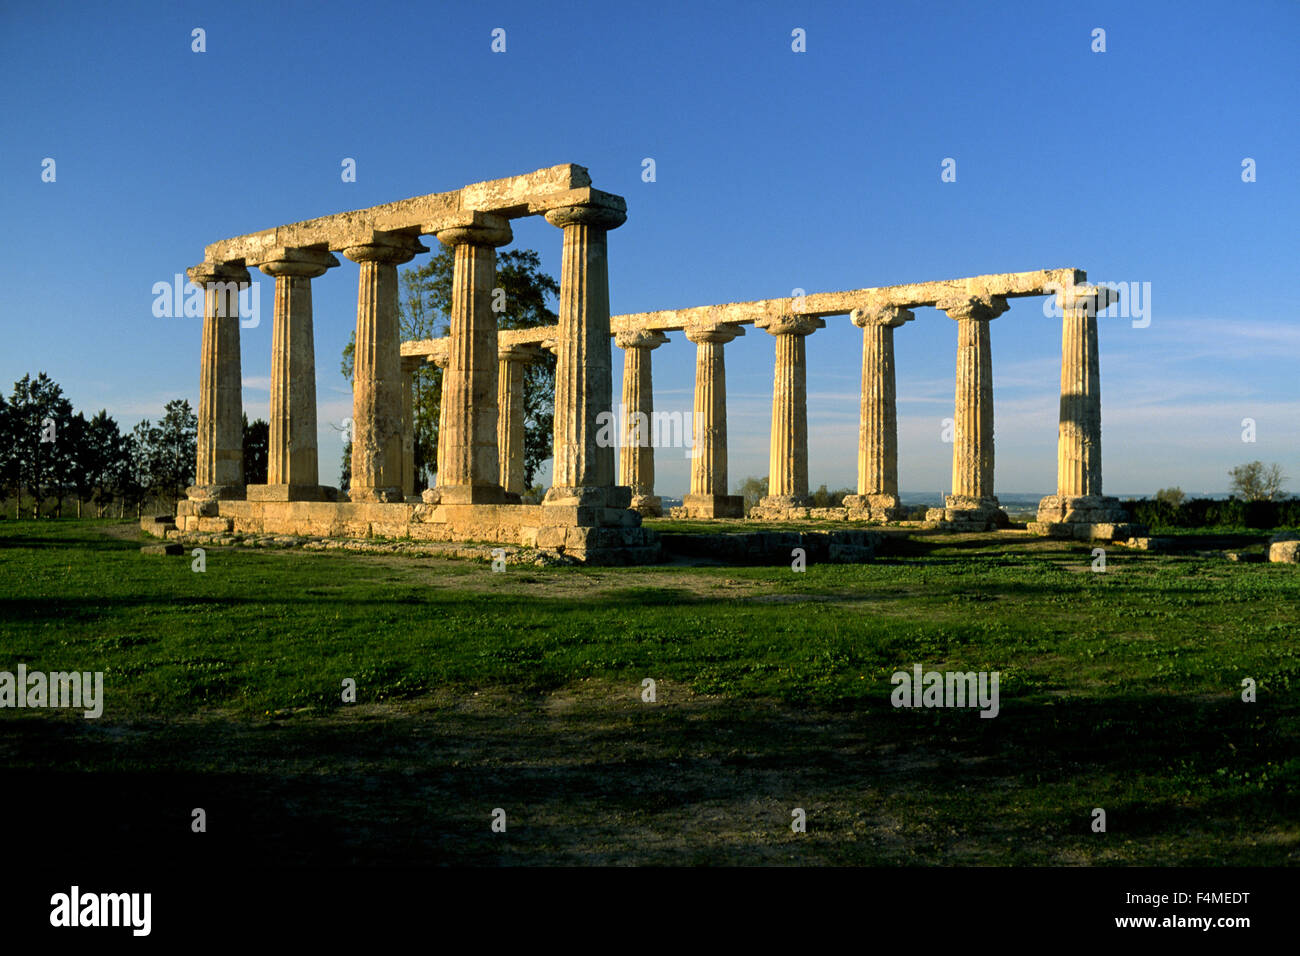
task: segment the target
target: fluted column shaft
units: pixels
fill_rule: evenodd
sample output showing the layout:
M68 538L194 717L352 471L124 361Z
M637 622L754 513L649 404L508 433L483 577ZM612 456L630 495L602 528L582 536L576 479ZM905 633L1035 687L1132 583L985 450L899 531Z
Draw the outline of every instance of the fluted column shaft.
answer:
M806 497L808 493L805 341L802 335L783 334L776 337L776 350L769 467L769 492L774 496Z
M954 421L954 444L952 478L952 497L966 499L994 499L994 409L989 322L1007 309L1006 300L1000 296L943 301L937 305L958 323Z
M623 432L619 458L619 485L629 487L631 491L631 507L644 514L657 515L662 514L661 500L654 494L655 472L652 428L653 418L653 392L651 351L667 341L667 337L659 331L618 332L614 342L624 350L624 362L622 392Z
M188 270L190 280L205 290L205 310L202 334L195 487L190 490L191 497L241 496L244 490L241 365L238 297L239 287L249 285L249 273L243 266L212 262L205 262Z
M1058 495L1062 497L1102 495L1100 381L1096 309L1090 300L1065 305L1063 316L1060 408L1058 438Z
M614 493L614 450L611 443L599 442L603 415L612 412L612 383L607 251L607 231L622 224L627 215L620 204L561 207L545 214L548 221L564 230L556 352L557 356L554 425L554 479L545 501L550 504L607 504L627 506L621 499L631 495Z
M863 496L898 496L897 458L897 422L894 350L894 329L913 318L913 312L898 306L883 306L878 308L854 310L852 321L863 329L863 346L858 463L858 495Z
M498 354L497 398L499 409L497 440L499 451L500 482L509 500L516 500L525 490L524 446L526 413L524 391L526 365L541 358L541 350L528 345L501 349Z
M410 260L423 247L409 237L376 237L376 241L347 248L344 255L360 264L354 368L354 390L352 468L350 496L352 501L402 501L402 387L397 265Z
M800 315L786 315L773 320L763 326L776 340L768 486L764 506L799 506L808 503L808 462L805 337L816 329L824 326L824 320Z
M285 249L277 252L274 258L258 263L260 270L276 279L272 338L267 485L313 487L318 485L317 420L313 320L311 280L339 263L328 251Z
M448 382L447 370L451 356L446 352L432 356L432 361L441 371L438 433L438 439L436 444L435 485L438 489L442 489L442 484L446 470L444 466L445 452L445 443L443 439L446 433L447 390Z
M498 406L497 390L498 328L492 304L497 246L507 244L513 237L507 220L477 214L472 223L438 231L438 240L454 250L448 366L444 374L445 433L440 434L440 445L446 449L439 459L446 471L438 477L443 502L498 502L503 500L497 442Z

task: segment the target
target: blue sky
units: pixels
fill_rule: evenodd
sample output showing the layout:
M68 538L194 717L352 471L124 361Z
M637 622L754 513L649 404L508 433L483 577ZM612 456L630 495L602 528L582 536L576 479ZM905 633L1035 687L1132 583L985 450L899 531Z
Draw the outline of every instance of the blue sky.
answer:
M597 187L627 196L629 220L610 236L611 299L616 313L1072 265L1096 280L1151 283L1151 324L1101 320L1104 484L1109 493L1227 490L1226 469L1247 460L1279 461L1300 492L1300 399L1294 387L1300 320L1295 301L1300 213L1300 3L1255 3L433 4L134 4L124 12L86 3L9 7L0 12L0 61L7 101L0 122L0 385L43 369L88 413L104 406L127 427L182 395L197 407L200 320L154 318L152 287L200 260L206 243L258 229L567 162L587 166ZM999 492L1054 490L1060 328L1036 300L1021 299L992 325ZM956 323L928 308L896 334L902 490L947 491L952 447L941 441L941 420L952 413ZM854 485L861 332L840 316L808 340L811 482ZM753 328L727 348L731 477L766 474L774 340ZM329 425L351 414L337 358L355 321L356 265L347 262L314 283L322 480L334 482L342 445ZM250 417L267 414L273 283L261 276L261 327L242 332L244 399ZM694 347L679 334L654 353L656 408L690 412ZM548 272L559 275L560 232L540 220L516 221L516 245L538 249ZM681 494L689 463L678 449L657 453L660 493ZM506 29L506 53L491 52L491 30ZM941 183L941 162L957 160L957 182ZM357 160L357 182L341 181L343 158ZM191 52L193 28L205 29L207 53ZM1256 420L1256 442L1242 442L1242 418ZM41 182L44 158L56 159L56 182ZM643 158L656 160L656 182L641 181ZM793 29L806 30L806 53L791 50ZM1256 160L1257 181L1242 182L1244 158ZM1092 52L1094 28L1105 29L1106 52Z

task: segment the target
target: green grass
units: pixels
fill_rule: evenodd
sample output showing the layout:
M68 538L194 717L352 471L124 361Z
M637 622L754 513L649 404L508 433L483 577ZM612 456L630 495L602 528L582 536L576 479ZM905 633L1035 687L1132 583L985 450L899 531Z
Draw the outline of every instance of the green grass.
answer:
M305 860L338 845L359 861L428 858L465 862L699 862L698 846L710 862L946 863L1291 863L1300 852L1295 792L1300 788L1300 575L1295 568L1109 549L1106 573L1091 573L1091 546L1010 535L910 535L893 540L896 556L865 565L811 565L804 574L783 567L522 568L495 575L484 562L210 547L205 574L191 571L189 557L142 557L136 535L105 521L0 521L0 670L105 670L107 704L100 722L65 713L0 711L7 773L38 772L53 754L87 772L192 781L229 773L229 799L250 800L247 775L327 833L287 855ZM890 674L916 663L929 669L1001 671L1001 716L987 721L972 711L892 709ZM535 838L492 843L471 794L532 807ZM426 819L432 802L447 826L466 817L464 839L414 837L392 820ZM789 806L810 808L807 840L788 833ZM646 676L661 683L661 703L643 705L637 695ZM1111 819L1108 834L1090 833L1089 812L1100 805ZM340 703L343 679L357 680L359 706ZM1240 702L1242 678L1257 680L1259 703ZM355 830L379 806L389 823ZM691 835L651 841L646 832ZM356 792L357 774L378 784Z

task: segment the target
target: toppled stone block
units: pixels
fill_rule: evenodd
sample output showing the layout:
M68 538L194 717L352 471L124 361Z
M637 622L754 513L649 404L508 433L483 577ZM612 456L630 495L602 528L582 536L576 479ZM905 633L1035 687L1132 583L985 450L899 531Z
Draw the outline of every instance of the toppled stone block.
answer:
M140 550L141 554L152 555L183 555L184 549L180 543L174 542L167 543L149 544L141 546Z
M1292 533L1285 533L1273 537L1270 541L1268 555L1268 561L1276 563L1290 563L1295 564L1300 563L1300 536Z
M149 534L159 537L165 537L167 531L176 527L175 520L169 515L141 517L140 522L141 530Z

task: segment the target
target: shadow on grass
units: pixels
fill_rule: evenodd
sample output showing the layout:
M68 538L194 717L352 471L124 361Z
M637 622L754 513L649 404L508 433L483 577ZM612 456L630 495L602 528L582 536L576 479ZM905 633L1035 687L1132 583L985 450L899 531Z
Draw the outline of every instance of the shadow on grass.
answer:
M1293 743L1266 727L1268 711L1229 700L1204 702L1147 695L1087 701L1008 700L994 721L972 711L896 710L881 700L840 713L729 699L651 708L599 695L558 713L549 699L517 695L478 710L453 703L414 715L264 723L209 719L118 726L29 717L4 721L0 811L8 822L7 851L23 858L228 865L305 864L449 864L766 863L1061 863L1119 851L1128 862L1268 865L1298 860L1294 833L1300 770ZM790 841L791 806L809 808L809 841ZM1108 835L1103 842L1089 832L1089 813L1098 805L1108 810ZM507 834L490 831L491 812L500 806L508 816ZM207 811L207 834L190 831L194 807ZM1264 835L1290 828L1289 842Z

